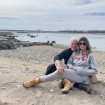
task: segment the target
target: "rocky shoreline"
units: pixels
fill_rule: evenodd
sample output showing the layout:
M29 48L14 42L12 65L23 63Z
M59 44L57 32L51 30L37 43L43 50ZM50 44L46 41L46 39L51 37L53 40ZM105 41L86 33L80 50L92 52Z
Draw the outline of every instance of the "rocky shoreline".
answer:
M15 49L19 47L26 47L38 45L38 46L42 45L46 45L53 46L53 43L56 43L54 41L50 42L51 41L43 42L35 42L21 41L16 39L17 36L13 36L15 35L11 32L0 32L0 50L7 49ZM31 36L29 37L33 37L35 36Z

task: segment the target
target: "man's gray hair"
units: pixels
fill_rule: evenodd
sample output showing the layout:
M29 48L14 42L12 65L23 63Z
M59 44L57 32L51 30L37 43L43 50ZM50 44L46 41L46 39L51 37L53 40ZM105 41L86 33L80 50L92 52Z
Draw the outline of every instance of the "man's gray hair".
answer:
M77 37L71 37L70 39L70 43L73 39L74 40L78 42L79 41Z

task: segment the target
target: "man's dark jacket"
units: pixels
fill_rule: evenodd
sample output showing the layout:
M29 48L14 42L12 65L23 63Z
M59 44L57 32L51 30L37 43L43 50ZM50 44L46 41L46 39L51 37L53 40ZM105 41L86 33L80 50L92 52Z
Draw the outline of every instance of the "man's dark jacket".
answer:
M69 49L66 49L59 54L54 57L54 63L56 60L60 60L64 59L64 63L67 64L68 60L72 54L72 52L71 48L67 48ZM52 64L48 66L47 69L47 70L45 74L47 75L57 70L55 64Z

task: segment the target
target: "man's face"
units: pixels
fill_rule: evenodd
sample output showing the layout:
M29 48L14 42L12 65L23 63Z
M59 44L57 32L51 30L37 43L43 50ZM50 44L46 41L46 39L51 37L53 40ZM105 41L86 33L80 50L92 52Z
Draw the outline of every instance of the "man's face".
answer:
M70 45L70 49L71 47L72 51L75 51L77 49L78 45L77 41L75 40L71 40Z

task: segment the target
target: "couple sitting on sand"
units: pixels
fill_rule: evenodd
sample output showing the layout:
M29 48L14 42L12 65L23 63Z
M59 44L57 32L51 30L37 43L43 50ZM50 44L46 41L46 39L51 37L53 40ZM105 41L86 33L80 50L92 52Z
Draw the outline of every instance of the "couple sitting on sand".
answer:
M89 84L94 83L98 82L97 81L96 75L98 71L97 70L97 66L96 61L93 54L92 53L91 47L89 42L87 38L85 37L81 37L78 42L78 39L73 37L70 40L70 48L65 50L56 56L55 56L54 60L55 64L52 64L47 68L46 75L42 76L38 78L35 78L29 81L24 82L23 85L26 88L28 88L36 85L42 83L48 82L59 79L62 79L61 88L61 92L64 93L68 93L70 89L74 88L73 87L73 86L77 86L82 89L86 91L86 92L91 94L91 89ZM60 61L63 59L64 59L64 63Z

